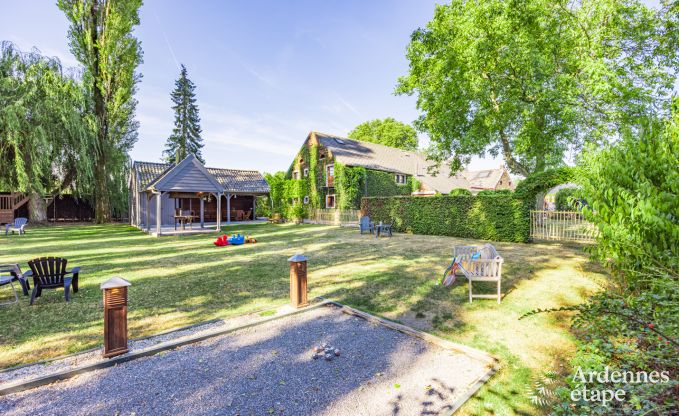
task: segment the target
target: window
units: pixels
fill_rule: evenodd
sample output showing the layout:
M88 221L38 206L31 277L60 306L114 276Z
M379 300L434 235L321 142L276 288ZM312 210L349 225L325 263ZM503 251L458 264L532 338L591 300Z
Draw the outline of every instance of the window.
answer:
M331 195L326 195L326 208L335 208L335 195L333 194L329 194Z
M292 178L295 179L299 179L299 173L300 172L296 171L294 173L293 171Z
M334 165L331 164L326 166L326 186L331 187L333 186L334 180Z
M324 160L325 158L325 154L324 152L320 152L319 158L320 160Z
M304 168L303 172L303 176L306 177L310 176L309 175L309 170L308 168Z
M304 201L303 199L304 204L308 204L309 202L309 196L304 196Z
M397 184L406 184L406 175L395 174L395 180Z

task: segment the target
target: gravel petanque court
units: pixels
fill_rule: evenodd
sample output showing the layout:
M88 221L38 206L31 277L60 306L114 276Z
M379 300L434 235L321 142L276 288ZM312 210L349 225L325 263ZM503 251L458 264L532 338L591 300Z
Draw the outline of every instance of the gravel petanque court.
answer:
M0 414L5 415L342 415L428 415L450 414L456 403L478 386L477 381L489 373L488 363L459 352L455 352L373 322L344 313L336 306L326 305L151 356L83 374L61 382L0 397ZM314 357L314 348L324 344L334 353Z

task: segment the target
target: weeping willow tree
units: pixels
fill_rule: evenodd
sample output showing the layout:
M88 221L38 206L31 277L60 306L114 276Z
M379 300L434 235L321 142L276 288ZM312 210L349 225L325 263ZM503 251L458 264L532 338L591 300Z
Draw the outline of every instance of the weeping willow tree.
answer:
M74 72L65 72L58 59L42 56L37 50L22 52L9 42L2 42L0 46L0 190L24 192L29 195L31 221L46 221L46 206L43 196L57 194L69 190L76 194L91 194L92 164L89 155L93 140L93 126L85 112L86 104L85 90Z

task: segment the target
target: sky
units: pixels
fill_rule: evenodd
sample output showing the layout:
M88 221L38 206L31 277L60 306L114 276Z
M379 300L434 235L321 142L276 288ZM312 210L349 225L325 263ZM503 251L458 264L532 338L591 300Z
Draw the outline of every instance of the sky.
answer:
M393 93L398 77L406 74L408 67L405 52L411 33L432 19L436 2L428 0L314 0L194 1L146 0L140 11L140 23L134 33L141 41L145 62L137 69L143 76L136 95L138 102L136 117L140 124L139 139L131 153L133 160L160 161L165 142L173 127L170 94L182 63L187 67L189 78L195 83L204 141L203 155L208 166L273 172L287 169L308 134L312 130L344 136L361 122L378 118L392 117L409 124L418 117L415 97L397 96ZM0 0L0 40L12 40L22 51L37 47L44 55L57 56L66 67L79 65L69 50L67 36L68 22L53 0ZM503 164L500 159L474 158L469 167L473 169L493 168ZM420 134L420 147L429 143L426 135Z

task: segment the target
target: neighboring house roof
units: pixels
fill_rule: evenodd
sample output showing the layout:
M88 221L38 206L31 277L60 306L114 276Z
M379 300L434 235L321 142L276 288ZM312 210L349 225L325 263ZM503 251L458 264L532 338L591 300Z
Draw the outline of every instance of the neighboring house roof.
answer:
M450 171L447 164L441 164L436 174L429 173L429 168L434 166L434 162L427 160L425 156L419 153L390 147L375 143L359 141L323 133L313 132L320 144L329 149L337 162L350 166L359 166L370 169L410 175L419 181L426 190L446 194L457 188L471 189L472 185L465 175L460 173L450 176ZM502 175L503 169L499 169L498 180Z
M494 169L474 171L463 171L462 174L468 181L471 189L495 189L503 175L505 171L503 167L502 168Z
M223 188L219 191L234 193L264 194L269 192L269 185L258 171L229 169L213 168L204 168L214 180ZM135 161L133 165L133 173L136 172L139 182L139 190L146 190L152 185L159 183L160 180L170 175L174 167L179 165L172 164Z

